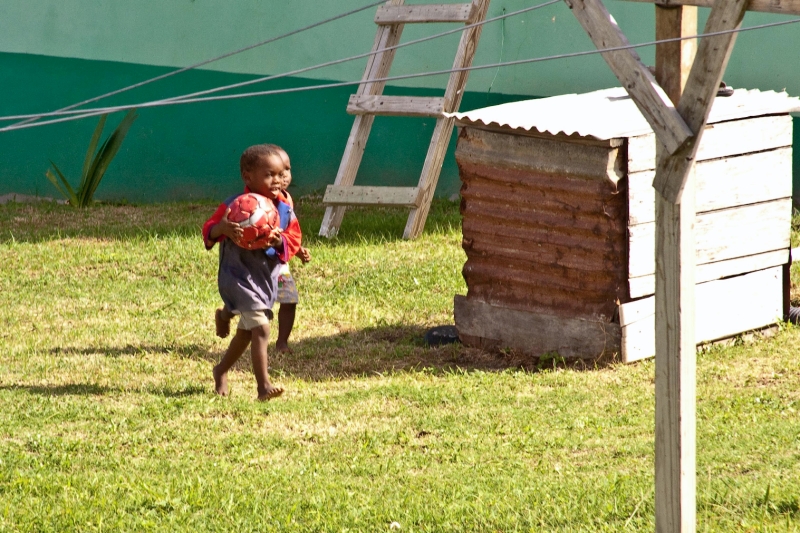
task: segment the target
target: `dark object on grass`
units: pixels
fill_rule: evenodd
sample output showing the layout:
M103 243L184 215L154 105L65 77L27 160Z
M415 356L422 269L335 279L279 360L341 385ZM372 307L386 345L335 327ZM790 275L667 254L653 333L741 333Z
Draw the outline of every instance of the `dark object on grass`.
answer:
M430 346L437 346L459 342L458 332L455 326L449 325L440 326L434 327L428 330L425 336L426 343Z
M800 307L790 307L790 308L787 320L788 321L796 325L800 325Z

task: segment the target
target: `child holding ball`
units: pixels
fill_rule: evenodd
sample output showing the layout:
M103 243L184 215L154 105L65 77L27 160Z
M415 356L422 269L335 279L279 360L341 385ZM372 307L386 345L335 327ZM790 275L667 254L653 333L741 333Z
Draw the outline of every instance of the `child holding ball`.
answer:
M228 393L227 373L249 346L257 385L257 399L263 401L282 395L283 389L275 386L269 381L267 346L269 339L269 323L273 317L272 308L275 302L281 265L286 263L299 251L301 239L300 228L292 209L281 194L283 182L284 164L279 152L272 145L254 145L245 150L240 159L240 171L245 184L245 191L260 194L273 202L280 216L280 228L273 229L269 237L269 246L265 249L246 250L233 242L242 235L242 227L226 218L236 194L223 202L203 226L203 235L206 249L210 250L216 243L220 244L218 279L218 288L226 308L217 311L217 329L219 334L219 311L240 315L237 330L220 362L213 370L216 392L225 397Z

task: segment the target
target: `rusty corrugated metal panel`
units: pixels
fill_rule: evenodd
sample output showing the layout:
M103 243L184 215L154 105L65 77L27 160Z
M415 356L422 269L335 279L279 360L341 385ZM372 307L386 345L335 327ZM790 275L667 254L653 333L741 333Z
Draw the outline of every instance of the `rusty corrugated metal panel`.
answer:
M624 180L619 182L619 161L624 159L624 151L609 147L555 143L535 138L510 136L465 127L460 134L456 156L462 181L463 246L468 258L463 270L468 289L468 297L507 307L561 316L612 319L617 299L624 300L626 295L627 206ZM562 155L575 150L586 152L575 174L568 173L569 159ZM554 169L553 160L561 161L560 172L541 171Z
M449 115L456 117L459 125L495 125L509 130L534 131L555 135L559 134L574 135L604 140L648 134L653 131L623 88L613 88L582 94L569 94L540 99L515 102ZM800 99L789 96L784 92L736 89L731 97L715 98L708 122L713 123L763 115L787 113L800 110Z

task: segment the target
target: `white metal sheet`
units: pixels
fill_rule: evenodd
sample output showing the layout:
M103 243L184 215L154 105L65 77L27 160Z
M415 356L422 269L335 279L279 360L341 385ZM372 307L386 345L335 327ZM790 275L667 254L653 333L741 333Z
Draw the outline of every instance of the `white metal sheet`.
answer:
M625 90L618 87L581 94L569 94L546 98L520 101L453 114L459 125L482 125L554 134L578 135L603 140L636 136L651 133L651 128ZM758 116L800 111L800 99L792 97L784 92L736 89L732 96L715 98L708 123L712 123Z

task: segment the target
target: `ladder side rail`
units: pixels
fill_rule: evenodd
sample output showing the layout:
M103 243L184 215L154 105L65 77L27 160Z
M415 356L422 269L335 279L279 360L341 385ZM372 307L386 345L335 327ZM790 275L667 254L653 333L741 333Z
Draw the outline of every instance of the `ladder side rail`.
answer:
M374 119L373 115L359 115L355 117L337 175L333 185L340 186L348 186L353 184L365 150L366 144ZM384 78L388 75L396 50L393 49L370 56L366 66L363 81L359 86L356 95L375 95L382 94L386 81L370 81L377 79ZM337 234L347 206L331 206L326 208L319 232L320 236L332 237ZM373 52L395 46L399 43L404 24L379 26L376 35ZM386 5L402 5L405 0L389 0Z
M438 119L421 174L419 185L420 193L419 206L411 209L404 232L404 238L413 239L420 235L424 227L452 133L455 121L451 116ZM463 68L471 66L483 27L480 25L465 31L462 35L452 68ZM469 71L457 71L451 73L444 97L444 111L453 112L458 110L469 75ZM476 14L475 22L484 21L491 0L473 0Z

